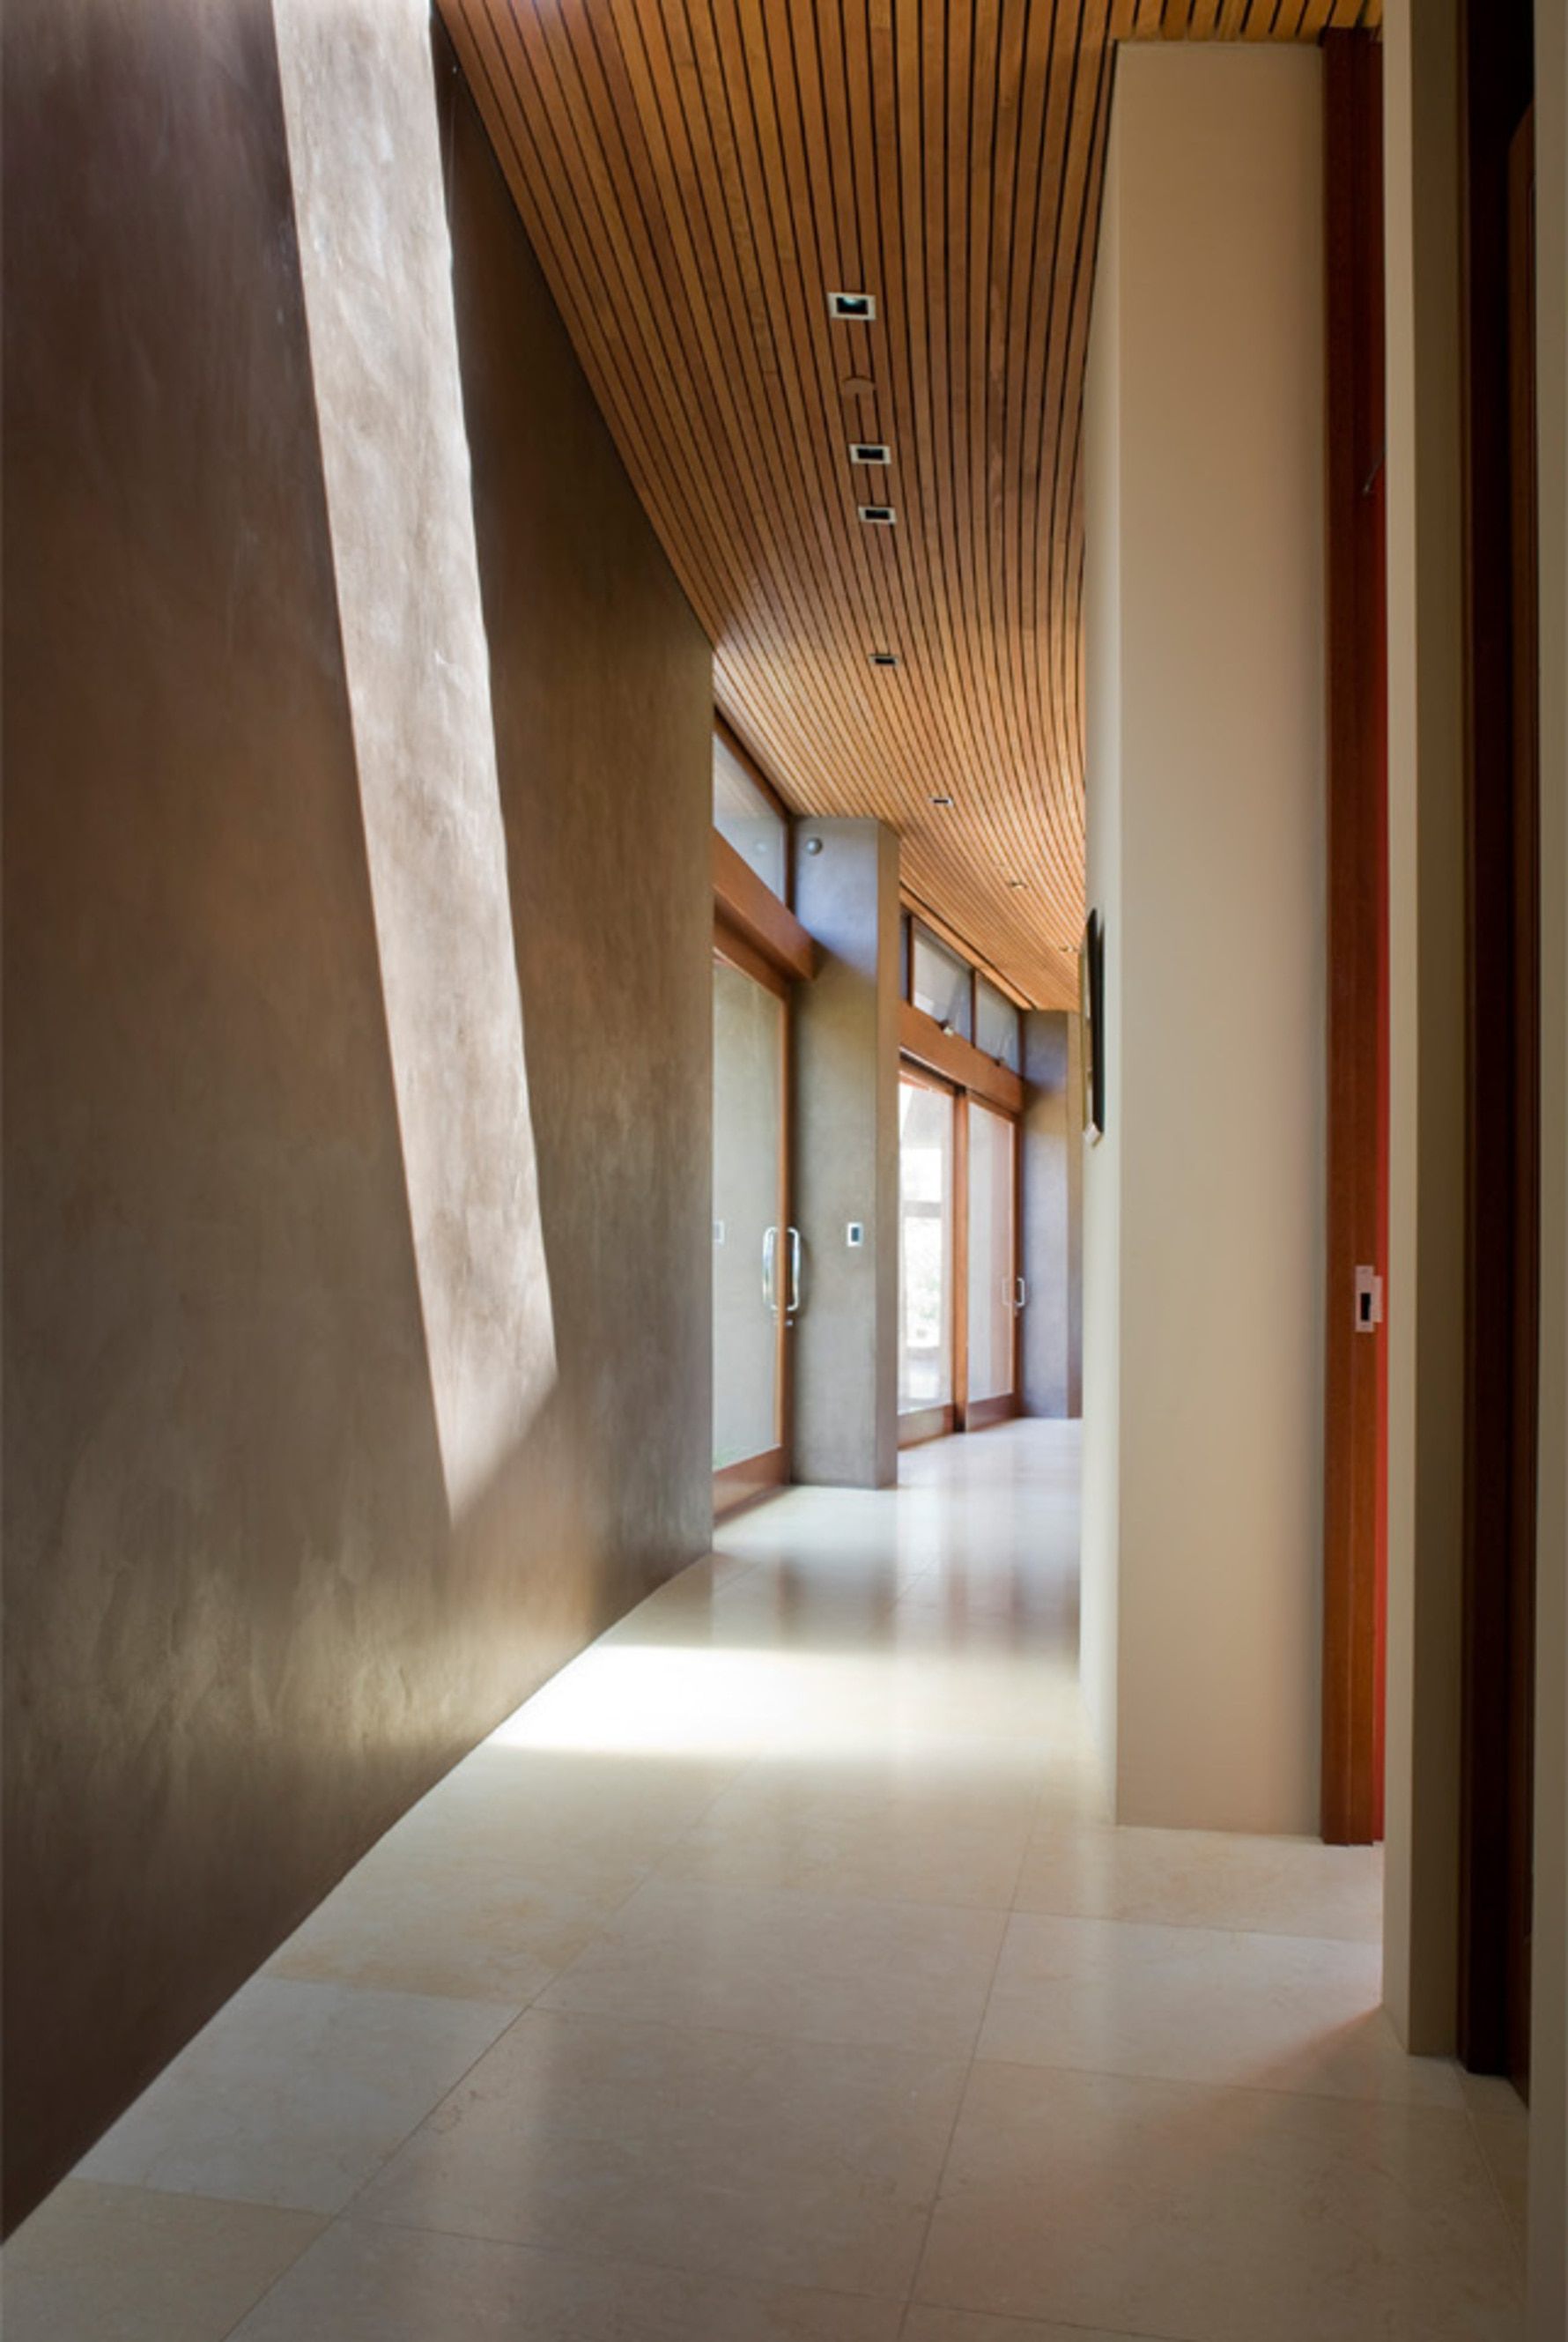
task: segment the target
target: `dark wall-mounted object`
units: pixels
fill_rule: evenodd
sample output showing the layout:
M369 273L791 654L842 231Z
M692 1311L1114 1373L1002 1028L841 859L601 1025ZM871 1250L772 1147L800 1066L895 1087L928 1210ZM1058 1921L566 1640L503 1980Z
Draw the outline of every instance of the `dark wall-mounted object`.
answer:
M1080 956L1080 1006L1083 1027L1084 1128L1093 1139L1104 1136L1106 1126L1104 996L1104 931L1101 913L1096 908L1090 912Z

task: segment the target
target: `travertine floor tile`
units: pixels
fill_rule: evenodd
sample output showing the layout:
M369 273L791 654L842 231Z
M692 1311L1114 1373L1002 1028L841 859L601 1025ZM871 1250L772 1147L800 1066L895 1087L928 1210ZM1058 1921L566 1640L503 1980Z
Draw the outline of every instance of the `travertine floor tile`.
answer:
M1361 1944L1015 1914L1008 1929L977 2054L984 2057L1150 2077L1463 2107L1457 2070L1449 2061L1407 2057L1382 2008L1381 1947Z
M560 2256L487 2240L399 2229L349 2218L335 2227L240 2327L234 2342L896 2342L903 2311L900 2304L780 2287L756 2287L651 2266Z
M915 2290L919 2300L1121 2332L1191 2337L1201 2342L1521 2342L1519 2281L1500 2212L1463 2113L980 2063L974 2067Z
M110 2131L78 2168L85 2177L333 2214L338 2210L508 2024L514 2012L498 2006L263 1977L244 1988Z
M921 1766L766 1766L744 1773L662 1862L659 1876L1000 1909L1010 1906L1044 1779L1043 1766L1013 1764L1004 1755L995 1765L932 1771Z
M542 2007L759 2034L776 2038L906 2049L940 2057L967 2057L973 2051L1006 1923L1003 1913L742 1887L692 1885L659 1878L641 1888L585 1952L543 1996Z
M1379 1848L1324 1847L1314 1841L1137 1827L1063 1828L1047 1816L1037 1830L1028 1851L1016 1897L1018 1908L1059 1915L1378 1942L1382 1926L1382 1856Z
M0 2257L5 2342L224 2342L240 2318L322 2231L321 2218L297 2211L69 2179L8 2240Z
M965 2072L963 2062L584 2017L535 2008L523 2017L367 2188L358 2209L379 2219L587 2255L659 2262L756 2282L899 2297L912 2277Z

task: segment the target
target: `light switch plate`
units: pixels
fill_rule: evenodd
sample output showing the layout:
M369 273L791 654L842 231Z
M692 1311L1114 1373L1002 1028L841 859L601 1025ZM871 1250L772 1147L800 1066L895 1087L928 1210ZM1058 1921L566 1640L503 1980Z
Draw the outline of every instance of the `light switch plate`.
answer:
M864 1243L864 1224L858 1221L852 1221L847 1224L846 1241L849 1248L862 1248Z

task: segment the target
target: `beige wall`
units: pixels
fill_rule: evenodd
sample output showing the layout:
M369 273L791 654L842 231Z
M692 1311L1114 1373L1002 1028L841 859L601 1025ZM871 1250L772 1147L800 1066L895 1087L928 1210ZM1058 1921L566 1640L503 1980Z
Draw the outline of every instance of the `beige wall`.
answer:
M1568 32L1562 0L1538 0L1536 72L1541 630L1543 1249L1535 1878L1530 2227L1532 2342L1561 2342L1568 2325Z
M1083 1400L1080 1672L1087 1717L1108 1792L1114 1797L1117 1779L1120 1570L1121 1382L1123 966L1119 953L1106 961L1103 1030L1080 1037L1085 1055L1101 1054L1105 1069L1106 1129L1084 1148L1083 1202ZM1087 896L1114 933L1121 934L1123 906L1123 710L1122 300L1123 180L1119 119L1114 114L1104 184L1084 398L1086 549L1084 649L1087 725Z
M282 91L268 0L24 0L6 11L7 281L5 1113L6 2215L15 2220L432 1778L577 1647L708 1537L711 656L630 488L569 349L469 101L445 72L444 132L474 518L436 503L444 560L472 528L489 650L494 780L479 873L506 938L497 986L468 996L448 1062L414 1056L475 1106L461 1130L481 1176L419 1224L374 877L300 268ZM443 1416L422 1240L435 1241L446 1289L488 1302L519 1257L503 1204L531 1202L526 1162L499 1163L485 1068L520 1043L557 1359L500 1417ZM412 596L418 654L445 647L434 601Z
M1107 917L1110 1134L1088 1156L1085 1652L1098 1732L1109 1739L1108 1652L1114 1610L1116 1808L1124 1820L1269 1831L1313 1831L1318 1814L1323 1226L1323 468L1320 58L1315 51L1157 45L1122 52L1108 165L1106 252L1094 311L1089 484L1091 896Z
M1411 2047L1434 2053L1453 2048L1456 2013L1462 1476L1463 1207L1463 901L1457 44L1453 0L1393 0L1384 43L1387 292L1388 753L1390 868L1390 1034L1389 1498L1385 1991L1391 2014Z

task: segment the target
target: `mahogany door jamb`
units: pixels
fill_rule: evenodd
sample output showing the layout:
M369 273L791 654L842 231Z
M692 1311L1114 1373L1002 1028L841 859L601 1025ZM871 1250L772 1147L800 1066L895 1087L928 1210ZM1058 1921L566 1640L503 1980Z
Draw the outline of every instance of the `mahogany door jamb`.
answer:
M1381 50L1370 35L1324 35L1327 496L1328 849L1327 1199L1322 1834L1331 1843L1370 1843L1383 1833L1383 1624L1385 1613L1386 1336L1376 1304L1358 1299L1358 1272L1387 1273L1387 909Z

